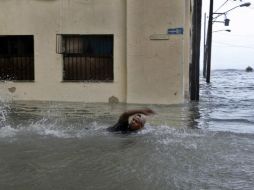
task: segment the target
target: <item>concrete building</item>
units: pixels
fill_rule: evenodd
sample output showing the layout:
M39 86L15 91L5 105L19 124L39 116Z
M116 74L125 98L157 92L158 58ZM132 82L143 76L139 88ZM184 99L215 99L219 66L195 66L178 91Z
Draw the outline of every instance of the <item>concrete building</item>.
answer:
M189 66L191 59L191 46L192 4L190 0L54 0L6 0L0 2L0 97L10 97L14 100L70 101L93 102L107 102L111 101L131 103L152 104L165 104L182 103L189 98Z

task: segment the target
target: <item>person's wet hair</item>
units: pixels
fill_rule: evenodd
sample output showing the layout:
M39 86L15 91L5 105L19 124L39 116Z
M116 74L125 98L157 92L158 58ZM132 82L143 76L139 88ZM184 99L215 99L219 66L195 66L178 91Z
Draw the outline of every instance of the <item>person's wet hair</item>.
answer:
M135 114L137 115L134 115L133 119L134 117L137 118L141 125L143 127L146 121L146 119L144 115L140 114Z

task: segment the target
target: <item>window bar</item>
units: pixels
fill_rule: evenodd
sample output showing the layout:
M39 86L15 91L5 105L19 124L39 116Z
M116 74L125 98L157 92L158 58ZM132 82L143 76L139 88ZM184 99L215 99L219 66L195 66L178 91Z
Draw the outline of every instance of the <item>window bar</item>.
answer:
M81 80L80 79L80 64L79 60L80 56L79 58L80 53L79 55L79 49L80 43L79 36L76 36L75 42L75 46L76 44L77 46L76 50L77 49L75 56L75 62L77 73L77 79Z
M92 62L91 57L90 55L88 58L88 64L87 62L88 66L88 80L91 80L91 60Z
M32 56L28 56L26 57L25 57L22 64L23 72L24 79L34 80L33 79L33 77L30 77L29 75L30 71L29 73L28 68L31 68L32 72L30 73L33 73L33 63ZM27 64L27 65L25 64L26 62Z
M100 56L98 56L97 63L98 69L97 74L98 72L98 80L101 80L101 71L100 58L101 60Z
M21 61L22 61L20 57L18 56L16 59L14 66L15 66L15 73L14 74L15 80L22 80L22 78L20 76L20 72L21 70L20 65Z
M96 80L96 60L94 56L92 58L93 62L92 60L92 66L93 70L92 68L92 74L91 72L92 76L92 80Z
M19 68L20 56L18 55L15 59L14 63L14 67L15 73L14 74L15 80L20 80L19 75L19 71L20 73Z
M6 63L5 65L6 60L5 62L5 56L3 56L2 59L2 64L1 68L2 68L1 76L1 80L4 80L5 72L6 71L5 67Z
M20 60L19 65L19 71L20 75L19 73L20 76L18 78L20 77L21 80L24 80L23 75L23 66L22 68L23 64L22 66L23 62L24 57L23 56Z
M28 64L24 64L24 75L25 79L29 79L30 80L34 78L31 76L33 72L33 68L32 70L33 66L32 68L33 62L32 57L28 56L23 60Z
M8 78L7 77L9 70L8 72L8 67L9 63L8 65L9 61L7 60L10 60L6 57L8 56L5 56L4 63L4 70L5 70L3 78L4 80Z
M82 58L80 55L78 59L79 59L79 66L80 64L79 68L80 66L79 71L81 80L85 80L83 78L83 69Z
M28 63L28 67L31 65L32 66L30 62L29 56L27 56L23 58L22 63L22 70L23 72L22 73L23 79L29 79L27 78L31 79L31 78L27 76L26 72L26 68L27 66L25 64L26 61Z
M76 80L77 78L77 73L75 65L75 56L72 55L71 58L72 74L71 77L70 75L71 80Z
M75 61L75 53L72 57L72 64L74 76L73 80L74 79L75 80L79 79L77 77L77 71Z
M85 79L88 80L89 80L89 60L87 59L90 59L86 56L84 57L85 61L85 70L86 68L85 75Z
M87 67L86 64L87 66L86 61L86 57L84 56L82 56L83 72L84 81L85 80L87 80Z
M71 49L71 53L74 54L75 52L74 47L74 43L75 37L73 36L72 35L70 39Z
M68 67L68 71L67 74L68 72L68 76L67 80L70 80L72 75L72 69L71 65L72 67L71 62L71 57L70 56L66 56L66 61L67 59L66 63L67 69Z
M0 80L2 80L3 76L4 68L3 70L4 65L4 61L3 56L0 56Z
M16 67L16 71L17 75L16 73L16 79L21 80L23 80L22 75L22 68L21 67L22 59L19 57L17 60Z
M71 64L71 60L70 56L66 56L66 68L68 68L67 71L67 75L68 73L67 77L68 75L67 80L69 80L71 79L72 69Z
M2 66L3 68L2 56L0 54L0 80L2 80L2 72L3 74Z
M66 61L66 57L64 53L63 56L63 80L67 80L67 72Z
M22 80L25 80L29 78L27 77L26 76L26 71L25 68L26 70L25 62L29 63L27 64L30 65L30 63L28 59L28 56L24 56L21 61L20 65L21 71L21 76Z
M101 71L102 79L106 80L105 71L105 60L104 53L103 53L105 49L105 40L103 40L102 43L103 51L102 52L101 63L102 67L101 65Z
M102 65L103 63L103 75L104 81L106 79L107 81L107 68L106 59L107 59L106 55L103 54ZM103 49L106 49L106 40L104 40L103 43Z
M95 72L95 80L98 80L98 65L97 67L98 58L94 56L94 64L95 62L94 67L95 67L94 72L95 70L94 74Z
M77 54L75 54L75 58L74 56L75 60L74 63L76 71L76 79L80 79L79 75L80 69L79 68L79 64Z
M81 52L81 48L80 41L81 43L81 39L78 35L77 40L78 46L77 50L78 48L77 53L80 54Z
M32 73L31 71L32 76L32 80L35 80L35 76L34 75L35 71L34 64L34 57L31 58L32 65L31 69L32 67Z
M17 73L15 68L16 58L17 60L17 55L13 57L12 58L12 71L10 73L12 80L16 80Z
M25 78L30 80L34 80L34 60L33 55L31 56L27 56L24 61L29 64L24 64L24 69L25 67L24 71L24 74Z
M11 63L11 70L9 74L10 74L10 77L12 80L15 79L15 73L14 75L15 71L15 67L14 63L15 61L15 57L12 57L11 60L12 60Z
M24 76L26 79L33 80L33 61L31 56L25 56L23 60L27 62L28 64L24 66L25 70L24 68L25 73L24 71Z
M100 80L103 80L103 72L102 74L103 70L102 60L103 62L102 57L103 51L104 47L103 49L103 44L104 40L103 40L99 42L100 46L98 47L100 47L99 56L99 72Z
M73 36L71 36L71 41L70 39L71 43L71 49L72 47L71 51L72 55L71 58L72 72L73 76L72 80L76 80L77 78L77 74L75 66L75 61L74 63L75 58L74 55L75 57L74 43L75 37Z
M6 65L5 61L6 63L5 56L3 56L2 65L4 66L2 68L1 79L4 80L4 78L6 70L5 65Z
M82 57L80 56L78 56L79 70L79 76L80 80L84 80L83 77L83 70Z
M108 58L106 57L104 61L104 76L106 80L109 80L108 73L108 66L107 62Z
M80 64L80 60L79 62L80 58L81 57L77 56L77 53L75 56L75 62L77 73L77 79L80 80L81 80L80 75L80 69L81 71Z
M109 66L110 62L108 57L105 61L107 74L106 75L107 80L111 79L110 78L110 72L109 74L110 70L109 67L110 69L110 64Z
M70 48L70 37L68 36L66 36L66 41L67 39L66 46L66 53L71 53Z
M71 56L67 56L66 58L67 60L67 64L68 68L67 66L68 70L68 80L71 80L72 78L72 67L71 60Z
M19 79L20 75L20 70L19 66L20 58L21 57L17 56L14 61L15 74L14 72L15 81L16 80L20 80L20 77Z
M88 72L88 80L91 80L91 58L89 55L87 58Z
M30 80L34 78L31 76L33 72L32 71L32 66L33 60L32 62L32 57L29 56L25 57L24 61L28 64L24 65L24 75L25 79L29 79Z

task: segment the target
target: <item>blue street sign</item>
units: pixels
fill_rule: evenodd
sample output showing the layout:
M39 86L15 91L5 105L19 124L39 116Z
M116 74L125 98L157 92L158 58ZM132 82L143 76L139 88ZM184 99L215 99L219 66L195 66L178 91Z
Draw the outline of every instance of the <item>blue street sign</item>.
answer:
M167 32L167 34L172 35L174 35L183 34L184 30L183 28L169 28Z

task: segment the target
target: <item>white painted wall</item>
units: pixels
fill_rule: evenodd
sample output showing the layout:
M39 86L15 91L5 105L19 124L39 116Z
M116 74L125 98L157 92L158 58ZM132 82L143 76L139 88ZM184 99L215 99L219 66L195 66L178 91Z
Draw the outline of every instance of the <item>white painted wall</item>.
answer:
M189 39L187 35L189 31L188 25L186 20L187 14L190 18L190 14L186 8L186 2L182 0L181 1L165 0L156 1L152 0L128 0L127 3L127 102L132 103L147 103L151 102L161 104L182 103L184 100L185 93L188 93L186 84L188 80L187 71L185 71L189 61L187 51L189 51ZM177 28L180 27L184 27L186 35L170 35L168 40L150 40L151 35L166 35L169 28Z
M182 103L188 95L188 73L190 50L190 42L189 31L190 23L189 0L183 0L64 0L4 0L0 2L0 35L34 35L35 59L35 82L0 82L0 95L2 99L26 100L65 101L100 102L108 102L108 99L112 96L116 97L120 102L135 103L163 104ZM62 82L62 55L56 53L56 34L114 34L114 82ZM154 34L166 34L168 28L174 28L177 27L184 27L185 35L170 36L168 40L151 40L150 36Z

